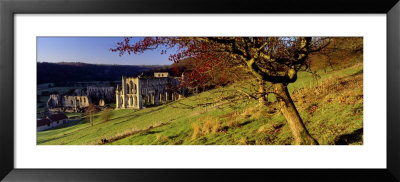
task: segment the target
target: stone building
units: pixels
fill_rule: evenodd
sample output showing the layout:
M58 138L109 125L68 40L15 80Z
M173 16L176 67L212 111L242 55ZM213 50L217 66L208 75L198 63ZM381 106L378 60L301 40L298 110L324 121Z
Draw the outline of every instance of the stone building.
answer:
M67 116L65 114L61 113L57 113L57 114L50 115L45 118L41 119L37 119L37 131L42 131L47 130L52 128L66 123L69 121Z
M86 96L63 96L64 98L64 107L79 108L81 108L88 107L90 103L89 98Z
M115 92L116 102L116 109L125 108L132 108L141 109L148 105L159 105L159 104L177 100L182 97L184 93L182 88L179 88L180 78L178 77L172 77L166 72L155 72L153 76L148 76L128 77L122 76L122 81L121 86L118 84Z
M99 101L103 99L104 103L113 103L114 101L115 91L114 87L106 87L92 86L88 86L86 90L86 95L90 97L91 100L95 103L101 102Z
M91 102L88 96L70 96L66 95L62 96L57 94L51 94L47 103L47 108L51 111L59 111L60 109L72 111L78 111L84 108L88 107Z
M101 106L105 106L105 101L102 99L101 98L98 105Z
M90 105L88 104L93 104L101 106L105 106L108 103L113 103L115 98L114 87L107 87L87 86L89 87L76 89L71 93L63 95L55 94L51 94L47 102L47 107L50 111L55 112L59 111L74 112L82 111Z

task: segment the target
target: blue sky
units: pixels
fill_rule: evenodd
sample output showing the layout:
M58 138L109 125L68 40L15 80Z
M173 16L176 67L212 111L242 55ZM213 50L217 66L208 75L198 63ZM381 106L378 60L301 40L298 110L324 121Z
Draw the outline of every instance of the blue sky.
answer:
M80 62L96 64L108 64L131 65L170 65L172 62L168 60L168 54L161 55L159 50L147 51L143 54L131 55L126 54L120 57L117 52L111 52L110 48L116 47L117 42L123 41L123 37L37 37L37 62ZM141 38L134 38L138 40Z

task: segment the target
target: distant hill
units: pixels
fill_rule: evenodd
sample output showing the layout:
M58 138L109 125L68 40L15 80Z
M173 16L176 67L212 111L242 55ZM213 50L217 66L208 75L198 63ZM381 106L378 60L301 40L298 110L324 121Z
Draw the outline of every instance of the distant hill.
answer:
M120 80L122 75L127 76L136 76L143 72L148 72L154 70L160 70L169 66L151 65L104 65L81 63L66 63L68 62L59 63L37 62L37 84L48 83L68 82L79 81L101 81Z

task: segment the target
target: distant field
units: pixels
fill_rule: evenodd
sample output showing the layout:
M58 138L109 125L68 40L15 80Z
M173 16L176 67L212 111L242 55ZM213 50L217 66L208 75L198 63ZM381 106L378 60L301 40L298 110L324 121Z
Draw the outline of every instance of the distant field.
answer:
M132 145L207 145L215 144L222 145L287 145L294 144L291 132L284 117L282 116L274 103L267 108L260 106L256 100L251 100L237 90L248 92L256 88L250 88L249 80L221 88L212 90L168 104L139 110L128 109L124 110L113 110L110 121L103 121L102 116L104 112L96 113L93 126L83 120L73 126L50 130L37 133L37 145L82 145L99 144ZM299 73L297 82L289 85L289 90L304 122L310 133L322 145L342 144L363 145L363 66L361 62L340 70L319 71L321 77L315 77L308 73ZM268 100L273 101L276 99L271 95Z
M46 91L50 93L54 92L58 92L59 94L63 94L69 91L69 90L78 88L80 87L60 87L42 88L38 87L37 93L38 95L42 95L42 92Z

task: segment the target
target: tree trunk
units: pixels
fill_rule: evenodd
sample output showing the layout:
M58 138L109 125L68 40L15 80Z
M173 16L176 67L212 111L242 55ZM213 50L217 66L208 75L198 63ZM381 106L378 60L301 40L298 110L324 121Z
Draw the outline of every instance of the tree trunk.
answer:
M259 82L259 91L258 91L260 95L259 99L258 100L260 105L262 106L266 106L267 104L268 99L266 94L265 87L265 82L262 80L257 81Z
M283 114L287 121L294 137L296 145L318 145L318 142L310 135L305 126L292 100L290 96L286 86L282 83L275 83L274 86L274 90L280 105L282 114Z
M90 121L92 127L93 125L93 115L91 111L90 113Z

